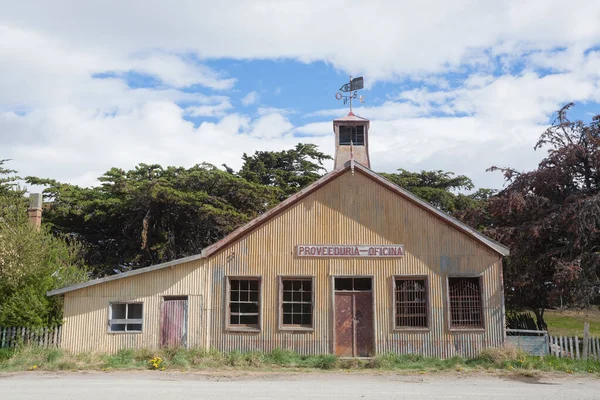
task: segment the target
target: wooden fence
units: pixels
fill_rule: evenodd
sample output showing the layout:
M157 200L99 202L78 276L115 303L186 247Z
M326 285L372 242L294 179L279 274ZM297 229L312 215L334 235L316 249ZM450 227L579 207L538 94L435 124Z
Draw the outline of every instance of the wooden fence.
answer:
M20 345L35 345L45 347L59 347L61 342L61 334L62 330L61 325L57 327L34 328L18 327L0 327L0 348L14 347Z
M585 338L561 336L549 336L549 353L560 358L583 359L596 361L600 361L600 337L588 337L587 340Z
M514 329L507 329L507 343L517 347L530 354L541 356L550 354L560 358L565 358L589 360L600 362L600 337L589 336L589 323L585 323L583 337L575 336L556 336L548 335L547 331L526 330Z

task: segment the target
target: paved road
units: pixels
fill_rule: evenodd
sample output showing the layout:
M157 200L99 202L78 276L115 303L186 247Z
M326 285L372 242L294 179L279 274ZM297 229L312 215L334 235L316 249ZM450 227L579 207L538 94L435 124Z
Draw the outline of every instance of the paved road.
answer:
M220 400L241 399L358 399L362 400L435 398L454 399L530 399L600 399L600 379L572 376L564 378L520 379L513 377L453 375L406 375L362 373L345 374L331 373L287 374L213 375L150 372L90 373L72 373L58 374L36 372L15 374L0 374L0 399L86 400L149 399L163 400L172 399L216 399Z

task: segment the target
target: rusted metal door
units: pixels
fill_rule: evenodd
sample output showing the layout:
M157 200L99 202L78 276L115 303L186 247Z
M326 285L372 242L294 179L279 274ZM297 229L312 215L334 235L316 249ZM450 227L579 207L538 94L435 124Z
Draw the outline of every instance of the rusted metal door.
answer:
M354 356L354 300L353 293L335 293L335 317L336 321L335 330L336 328L335 334L336 342L335 351L338 356L350 357Z
M187 299L165 299L161 306L161 347L185 347L187 344Z
M357 292L352 294L354 295L355 325L356 337L355 356L360 357L369 357L373 355L374 338L373 325L373 313L372 292Z
M374 352L373 314L372 291L336 291L335 296L335 351L336 355L344 357L368 357L373 356Z

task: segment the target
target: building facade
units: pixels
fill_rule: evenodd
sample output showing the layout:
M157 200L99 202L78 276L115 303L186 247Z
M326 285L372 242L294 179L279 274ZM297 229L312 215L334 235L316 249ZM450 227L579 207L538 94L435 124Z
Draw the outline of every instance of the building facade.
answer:
M162 346L180 346L210 348L226 351L289 349L305 354L333 354L350 357L368 357L385 353L416 353L436 357L475 356L482 348L502 346L505 338L502 275L502 258L509 250L369 170L368 121L351 115L333 122L336 139L336 168L316 182L197 255L53 291L48 294L64 296L64 318L62 346L71 351L100 351L115 352L123 348L156 348Z

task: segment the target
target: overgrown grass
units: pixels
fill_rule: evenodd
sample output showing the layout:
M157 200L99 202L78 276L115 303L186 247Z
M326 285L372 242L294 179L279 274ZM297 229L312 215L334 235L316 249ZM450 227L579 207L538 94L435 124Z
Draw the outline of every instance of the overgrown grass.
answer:
M36 347L23 347L15 350L0 350L0 371L15 371L38 370L50 371L65 370L141 370L150 369L150 360L156 357L162 358L162 366L168 371L182 371L226 369L243 370L370 370L411 371L423 373L442 371L456 371L460 372L479 371L516 371L527 375L542 371L556 371L568 373L585 373L600 374L600 363L590 361L559 359L552 356L544 357L533 357L513 348L493 349L484 350L479 357L472 359L457 357L442 360L418 355L408 355L386 354L370 359L341 359L332 355L301 355L292 351L278 349L268 353L235 351L228 353L223 353L213 350L190 349L132 350L124 350L112 355L93 353L71 354L59 349L48 349Z

